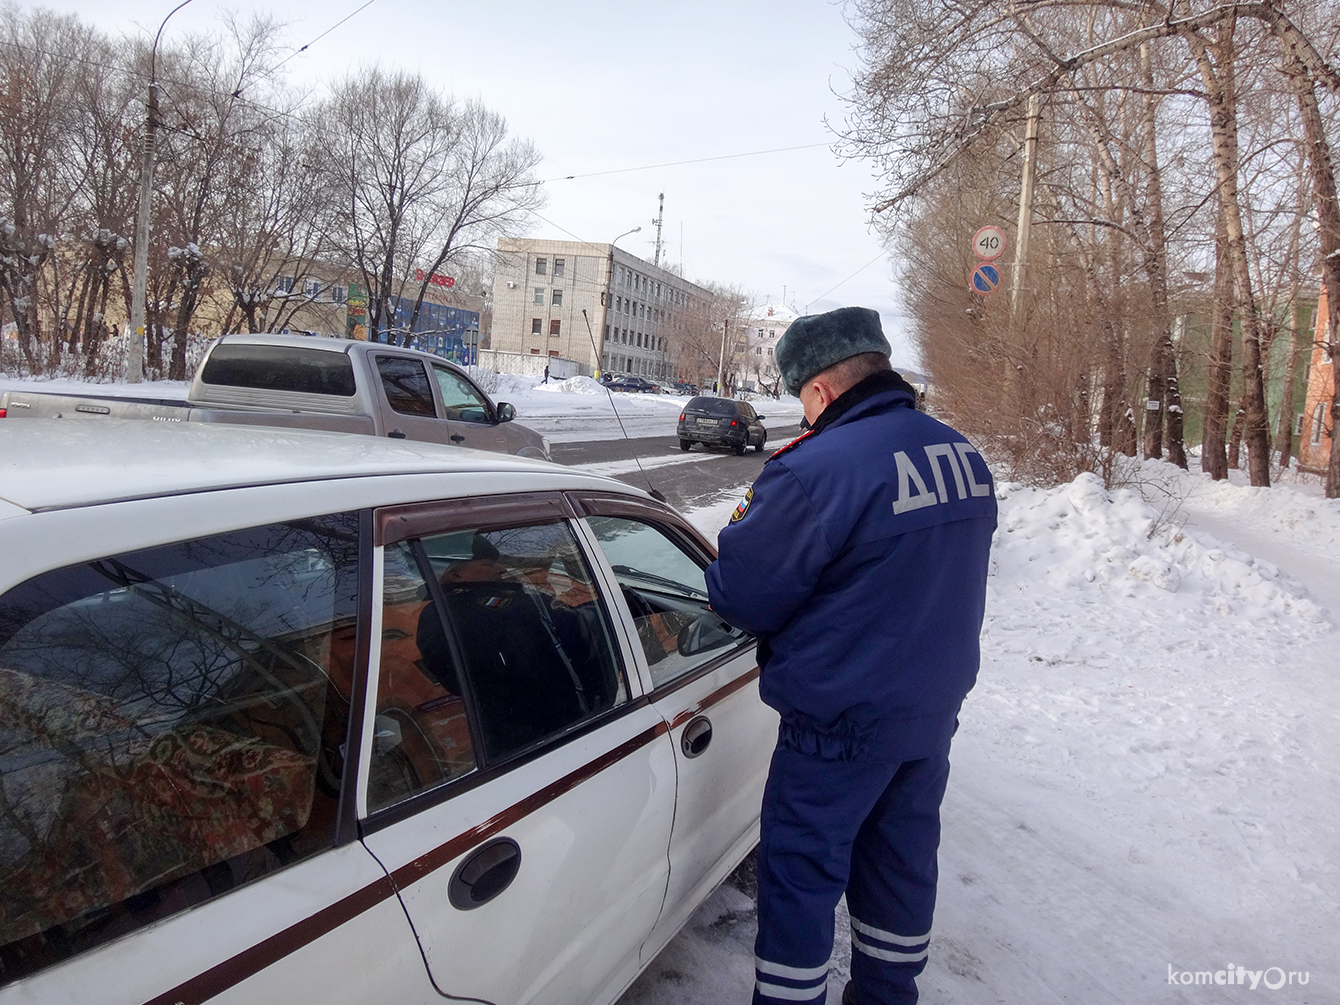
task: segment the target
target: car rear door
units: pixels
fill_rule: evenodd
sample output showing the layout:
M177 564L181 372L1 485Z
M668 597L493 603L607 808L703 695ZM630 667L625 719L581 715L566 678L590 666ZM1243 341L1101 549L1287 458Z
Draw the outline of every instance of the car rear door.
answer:
M611 1001L639 970L639 950L660 914L668 877L667 851L674 809L676 764L663 718L640 694L632 642L611 612L566 502L558 493L520 497L489 497L379 512L375 578L381 585L374 616L374 636L382 640L373 668L360 806L366 845L386 868L409 914L436 985L445 995L501 1003Z
M359 514L334 514L194 537L154 547L61 559L67 540L88 539L89 527L198 525L198 509L228 505L191 496L53 512L6 521L0 535L7 579L40 554L42 567L0 594L0 997L0 1003L190 1004L211 1001L429 1002L437 1000L394 888L372 855L358 841L351 770L344 755L356 741L367 622L360 619L371 555L362 546Z
M670 880L664 909L643 951L644 962L678 931L688 916L757 842L762 790L776 737L778 715L759 700L754 640L722 623L708 608L704 571L713 550L682 518L665 508L622 497L585 494L574 497L622 592L620 607L639 643L639 663L652 703L671 731L677 770L677 799L670 848Z
M423 360L418 357L390 352L376 352L369 355L378 388L377 396L381 409L387 436L396 439L409 439L442 443L460 442L446 421L439 416L430 376Z

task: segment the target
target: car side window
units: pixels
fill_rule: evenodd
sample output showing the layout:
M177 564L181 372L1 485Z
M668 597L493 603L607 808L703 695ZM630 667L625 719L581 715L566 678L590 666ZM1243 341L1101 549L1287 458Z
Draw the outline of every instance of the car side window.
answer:
M476 423L487 423L491 421L489 408L479 391L467 381L448 368L434 365L432 369L440 390L443 403L445 416L450 419Z
M386 804L462 775L477 765L495 765L627 701L628 688L615 653L608 616L601 603L590 570L567 523L559 522L495 529L483 527L432 536L387 547L383 639L374 760L398 763L374 770L368 808Z
M436 413L433 397L424 366L418 359L395 356L377 356L376 363L386 398L393 411L402 414L435 417Z
M0 984L19 978L328 848L334 839L355 654L358 539L357 518L351 513L256 528L91 561L41 574L0 596Z
M378 691L368 786L368 808L373 811L472 771L477 766L456 659L448 643L420 558L412 542L401 542L384 548L382 631Z
M727 624L709 609L704 567L699 560L686 553L663 528L641 520L615 516L589 516L587 520L608 558L634 619L655 687L688 673L731 648L749 641L749 636Z

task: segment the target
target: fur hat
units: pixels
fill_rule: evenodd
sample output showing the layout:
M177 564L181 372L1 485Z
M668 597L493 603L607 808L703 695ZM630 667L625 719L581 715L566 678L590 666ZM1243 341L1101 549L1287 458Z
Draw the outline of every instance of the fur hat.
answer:
M837 363L859 354L877 352L887 356L891 355L891 347L883 333L879 314L875 310L858 307L845 307L821 314L803 316L793 321L775 347L775 360L787 392L796 396L808 380Z

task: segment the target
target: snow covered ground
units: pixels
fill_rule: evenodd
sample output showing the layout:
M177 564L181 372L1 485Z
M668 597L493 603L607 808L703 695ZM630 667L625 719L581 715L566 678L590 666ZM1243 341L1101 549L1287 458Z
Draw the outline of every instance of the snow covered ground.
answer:
M1109 492L1091 475L1051 491L1002 486L979 683L965 704L943 816L940 898L929 965L920 983L926 1004L1091 1003L1340 1002L1336 926L1340 887L1340 696L1333 617L1340 617L1340 503L1321 499L1316 485L1290 484L1268 490L1218 483L1154 461L1134 472L1131 486ZM622 1005L693 1005L747 1000L752 982L753 905L741 892L723 886L624 998ZM726 523L735 493L692 517L709 533ZM849 953L841 935L828 1000L835 1003L846 978ZM1242 984L1195 984L1226 973L1243 967Z

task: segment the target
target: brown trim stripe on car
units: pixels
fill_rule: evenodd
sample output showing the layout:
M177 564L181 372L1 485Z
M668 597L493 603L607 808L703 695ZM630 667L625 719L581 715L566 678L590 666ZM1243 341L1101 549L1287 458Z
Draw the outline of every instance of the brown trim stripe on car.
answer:
M760 677L760 670L757 666L750 671L734 679L708 695L693 706L678 713L670 723L670 730L677 728L690 720L694 717Z
M662 720L647 729L485 821L396 870L389 879L383 877L149 1001L144 1005L200 1005L325 935L396 894L398 890L446 864L470 848L545 805L666 733L669 727Z
M322 937L355 917L394 896L396 892L389 878L383 877L189 980L148 1001L145 1005L199 1005Z

